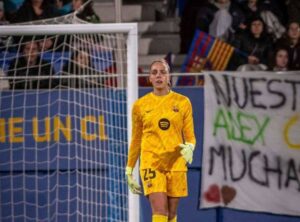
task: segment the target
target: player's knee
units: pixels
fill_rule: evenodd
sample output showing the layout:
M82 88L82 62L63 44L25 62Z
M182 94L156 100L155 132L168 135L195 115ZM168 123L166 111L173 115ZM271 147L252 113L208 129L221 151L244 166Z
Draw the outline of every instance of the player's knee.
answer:
M170 219L171 219L175 218L177 214L176 210L170 209L169 208L168 217Z
M168 216L168 209L167 204L161 203L155 203L157 204L153 204L152 207L153 214L163 215Z
M153 214L161 215L168 216L169 216L168 211L167 209L161 206L162 207L159 207L153 208Z
M168 204L167 197L165 193L154 193L149 195L149 198L152 210L152 213L155 214L168 216Z

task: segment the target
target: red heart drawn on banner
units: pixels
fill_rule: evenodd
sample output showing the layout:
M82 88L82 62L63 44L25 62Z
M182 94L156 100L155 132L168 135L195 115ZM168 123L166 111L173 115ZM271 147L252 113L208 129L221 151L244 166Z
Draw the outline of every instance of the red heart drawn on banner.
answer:
M214 184L210 185L208 189L204 194L205 200L209 202L218 203L220 202L220 198L221 198L220 194L220 190L218 185L217 184Z
M236 196L236 192L235 188L225 185L221 187L222 198L225 205L226 205L232 201L235 197Z

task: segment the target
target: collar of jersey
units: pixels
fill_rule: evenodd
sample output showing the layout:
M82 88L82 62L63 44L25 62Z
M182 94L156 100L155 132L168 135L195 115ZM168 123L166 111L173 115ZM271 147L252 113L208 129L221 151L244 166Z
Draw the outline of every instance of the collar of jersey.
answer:
M151 94L154 98L159 99L165 98L172 94L173 91L171 90L165 95L161 95L163 96L155 95L152 91Z

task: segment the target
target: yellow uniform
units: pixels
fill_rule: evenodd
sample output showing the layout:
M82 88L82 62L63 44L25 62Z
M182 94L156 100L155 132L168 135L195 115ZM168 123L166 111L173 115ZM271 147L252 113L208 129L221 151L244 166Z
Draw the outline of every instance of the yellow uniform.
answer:
M145 182L149 177L151 180L154 175L153 171L168 172L173 171L185 172L187 171L186 162L180 153L180 148L178 145L185 142L195 144L194 126L192 112L192 107L189 99L183 95L170 91L166 96L156 96L151 92L136 101L133 107L132 114L132 139L129 152L127 166L133 168L140 155L140 163L141 177L145 188Z

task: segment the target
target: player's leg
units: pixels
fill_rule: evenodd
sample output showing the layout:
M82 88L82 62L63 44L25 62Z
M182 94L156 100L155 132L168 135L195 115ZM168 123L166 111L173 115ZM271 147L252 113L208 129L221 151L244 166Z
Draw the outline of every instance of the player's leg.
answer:
M177 209L179 201L180 198L178 197L168 197L168 221L171 222L177 222Z
M185 172L176 171L174 172L171 171L167 173L167 185L168 205L168 221L171 222L177 222L177 209L179 202L179 198L187 196L188 192L187 181L187 173Z
M168 220L168 198L166 194L167 193L159 192L157 193L152 193L148 196L152 210L152 222L167 222Z
M168 222L168 198L166 192L166 177L165 173L157 170L149 169L141 169L140 172L141 177L143 186L144 194L148 197L152 210L152 222Z
M163 215L153 215L152 218L152 222L168 222L168 217Z

